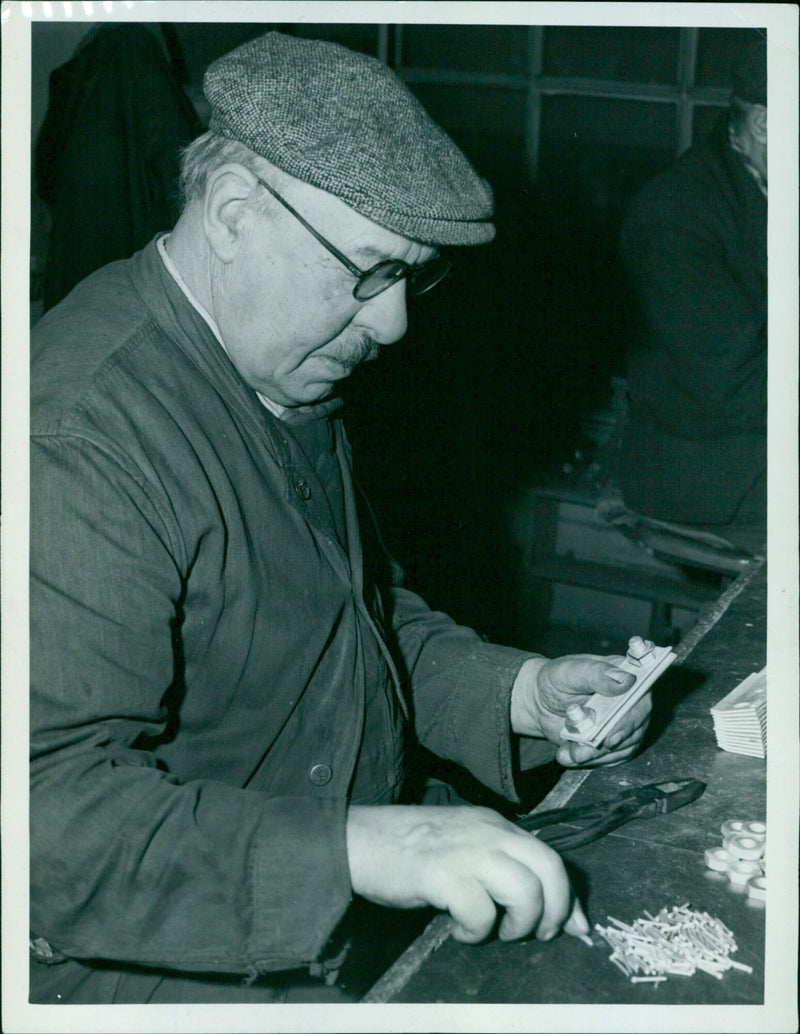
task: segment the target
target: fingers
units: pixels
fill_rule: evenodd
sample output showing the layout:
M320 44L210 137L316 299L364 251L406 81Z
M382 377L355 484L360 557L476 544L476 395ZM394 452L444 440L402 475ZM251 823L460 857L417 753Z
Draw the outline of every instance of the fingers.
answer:
M535 916L531 918L523 901L515 902L497 901L506 907L506 913L500 927L499 936L505 939L517 938L533 931L539 939L549 940L560 931L569 917L573 906L573 896L566 870L561 859L556 852L529 834L515 830L515 838L505 850L534 875L542 891Z
M452 932L453 938L464 943L477 943L488 937L496 922L497 912L495 902L485 887L479 881L470 881L470 883L454 889L447 903L447 908L454 921Z
M556 759L563 767L602 767L618 764L631 758L639 748L639 741L618 750L607 750L603 748L595 748L588 745L572 742L564 744L557 752Z
M578 767L590 767L603 756L603 750L584 744L572 741L567 741L560 746L556 754L556 761L565 768Z
M505 910L498 932L499 938L503 940L519 939L538 929L542 923L545 912L545 895L541 880L536 874L531 880L531 871L511 858L505 867L504 884L493 892L493 896L497 904ZM511 875L512 869L516 870L518 882ZM548 899L553 894L549 888Z
M595 758L582 762L579 767L609 767L626 762L637 752L638 745L618 751L608 751L599 753Z
M449 912L454 920L453 937L472 944L490 935L500 915L499 937L511 940L534 934L545 940L555 936L572 916L573 925L580 922L564 863L553 849L489 809L477 807L444 808L408 806L376 807L350 806L346 828L348 859L353 891L379 904L408 908L427 904Z
M633 677L618 669L606 659L590 655L574 655L547 661L537 672L534 686L528 708L536 715L537 721L531 722L529 731L519 725L516 730L533 735L543 735L555 742L559 741L565 713L570 703L583 701L597 691L606 695L616 695L631 687L634 681Z
M623 717L604 742L604 747L613 748L622 746L633 740L640 741L649 723L652 707L652 696L647 692Z
M591 928L579 900L575 898L573 905L572 911L563 928L565 933L591 943L591 939L589 936Z
M609 735L600 747L592 747L586 744L569 741L560 746L556 756L557 762L565 767L582 767L607 766L620 763L627 760L637 752L640 747L648 725L652 706L651 696L647 693L624 717L620 723Z
M509 826L508 831L485 856L480 867L469 880L451 882L448 889L447 908L455 922L453 937L467 943L476 943L490 935L501 915L497 933L501 940L521 939L532 934L545 941L556 936L574 912L574 901L567 873L559 856L549 847L528 834Z
M592 655L575 655L548 661L539 672L538 680L542 696L549 709L563 713L568 702L598 693L607 696L617 696L630 690L636 682L636 676L618 667L623 657L600 657Z
M504 911L498 930L499 939L510 940L523 938L539 926L545 910L545 896L541 880L524 865L512 858L501 856L494 860L492 870L480 881L476 881L451 898L448 909L456 924L452 936L466 943L476 943L488 937L497 922L498 908Z

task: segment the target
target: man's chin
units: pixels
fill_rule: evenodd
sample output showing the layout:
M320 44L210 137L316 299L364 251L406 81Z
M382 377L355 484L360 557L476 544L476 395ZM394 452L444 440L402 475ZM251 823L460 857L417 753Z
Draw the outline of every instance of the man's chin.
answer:
M348 377L350 370L335 380L330 379L313 381L292 392L291 401L282 403L287 406L306 406L325 401L335 393L337 384Z
M350 362L319 354L306 363L304 371L306 375L301 384L287 385L287 396L293 400L282 404L295 406L308 405L323 401L333 395L338 383L350 377L356 367L377 357L378 348L375 353L355 362Z
M335 388L337 383L349 377L358 364L326 356L317 356L307 372L308 376L301 390L303 394L307 394L310 400L318 400L330 394Z

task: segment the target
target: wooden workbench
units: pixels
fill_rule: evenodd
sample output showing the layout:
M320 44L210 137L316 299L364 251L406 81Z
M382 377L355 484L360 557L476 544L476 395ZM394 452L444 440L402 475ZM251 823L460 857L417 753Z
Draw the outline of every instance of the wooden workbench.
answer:
M721 844L720 827L726 818L766 819L766 762L721 751L716 745L710 708L744 678L766 664L766 567L759 562L738 578L679 647L677 662L659 681L654 692L654 713L644 751L622 767L566 772L541 807L552 807L608 799L635 785L674 778L696 777L708 785L701 799L672 814L628 824L603 839L564 854L575 885L592 923L606 924L610 915L630 924L645 913L687 903L720 919L734 933L739 949L734 958L752 968L752 973L730 969L721 980L700 971L691 977L673 977L661 984L634 984L608 960L611 950L595 931L594 948L566 935L546 945L534 940L510 943L494 940L478 946L462 945L448 937L448 917L438 916L367 994L365 1002L427 1003L740 1004L762 1004L764 997L765 907L705 868L704 849Z

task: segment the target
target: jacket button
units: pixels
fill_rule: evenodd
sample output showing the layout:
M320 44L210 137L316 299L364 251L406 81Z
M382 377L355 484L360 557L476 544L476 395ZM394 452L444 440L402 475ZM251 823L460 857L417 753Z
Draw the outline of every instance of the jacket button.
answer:
M303 478L297 475L294 480L294 484L295 490L299 497L305 501L309 500L311 496L311 489L307 481Z
M309 778L312 783L318 786L326 785L332 779L332 770L327 764L314 764L309 771Z

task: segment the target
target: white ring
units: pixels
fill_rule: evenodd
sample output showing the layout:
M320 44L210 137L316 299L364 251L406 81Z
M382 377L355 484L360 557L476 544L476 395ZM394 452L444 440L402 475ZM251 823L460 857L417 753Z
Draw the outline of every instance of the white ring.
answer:
M721 832L723 837L726 837L740 833L743 831L746 824L746 820L740 820L733 819L724 821L721 827Z
M734 858L748 860L755 860L760 858L764 852L764 842L758 838L742 834L726 837L723 843L724 847Z
M766 878L762 875L756 875L749 880L747 885L748 889L748 897L760 900L765 900L766 896Z
M728 870L730 882L739 885L746 885L752 877L761 874L761 869L759 863L753 860L739 859L734 859L730 862Z
M706 866L714 871L727 872L729 862L733 859L724 847L709 848L705 852L705 856Z

